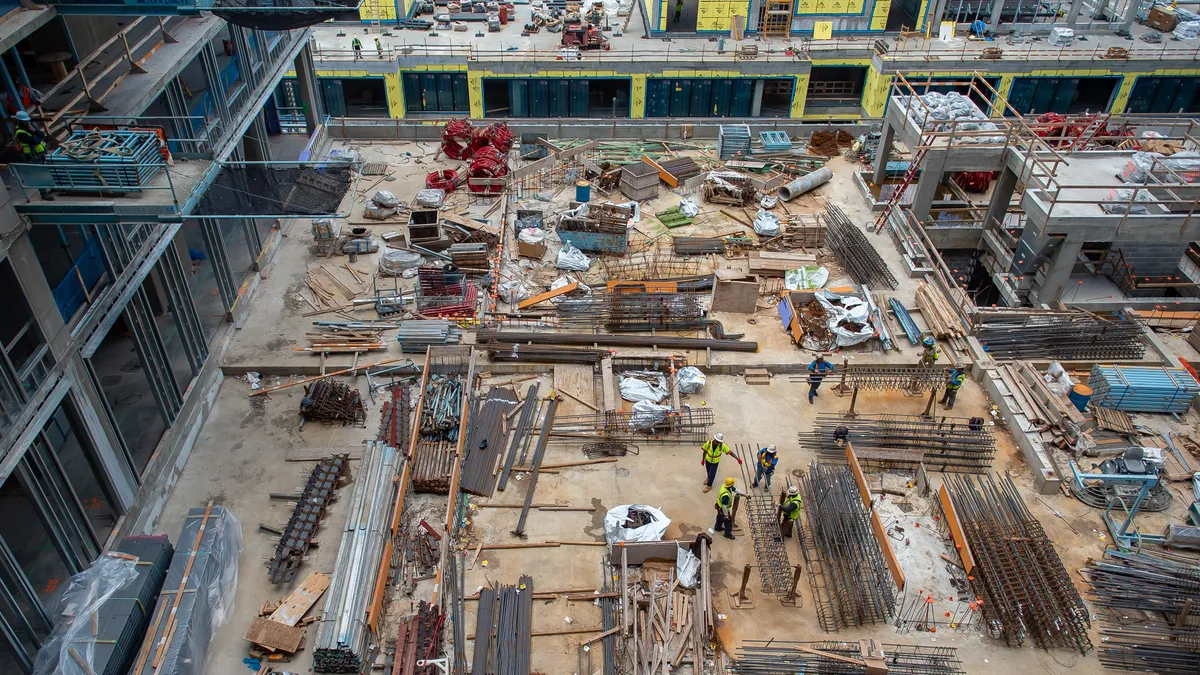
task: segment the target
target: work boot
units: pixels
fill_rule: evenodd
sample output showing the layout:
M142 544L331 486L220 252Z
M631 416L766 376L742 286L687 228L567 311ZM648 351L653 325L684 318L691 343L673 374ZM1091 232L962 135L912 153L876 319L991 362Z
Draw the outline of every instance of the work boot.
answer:
M753 482L752 483L752 487L758 488L757 487L759 486L759 482L757 480Z
M727 533L723 535L725 539L734 540L735 536Z
M707 493L711 490L711 486L710 486L706 484L703 489L704 494L705 493Z

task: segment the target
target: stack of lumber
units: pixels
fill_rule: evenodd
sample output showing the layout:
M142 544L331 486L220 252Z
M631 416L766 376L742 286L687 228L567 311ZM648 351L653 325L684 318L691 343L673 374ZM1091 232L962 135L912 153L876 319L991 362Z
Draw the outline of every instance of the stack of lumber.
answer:
M749 256L749 274L772 277L784 277L787 270L793 270L816 265L816 254L787 253L766 251L750 251Z
M684 588L675 577L673 563L665 571L648 563L639 568L623 565L624 593L629 600L628 609L623 612L625 633L627 637L626 648L638 664L640 672L653 673L676 669L683 663L704 664L704 652L713 633L713 612L706 551L703 556L696 590Z
M965 337L965 331L955 312L939 291L923 281L919 283L916 295L917 305L920 309L925 322L936 338L942 339L961 338Z
M293 347L297 351L305 351L314 353L359 352L384 349L385 345L382 339L382 330L346 330L336 329L330 331L315 333L306 333L306 337L310 343L310 347Z
M326 264L308 268L306 279L308 290L312 297L302 296L315 310L342 308L348 305L350 300L365 293L371 280L371 274L356 269L347 264L337 265L327 262Z
M1018 361L998 366L998 373L1015 399L1019 409L1032 422L1032 428L1026 431L1040 433L1047 444L1062 448L1075 445L1081 435L1094 427L1093 420L1085 416L1065 397L1059 395L1048 387L1040 371L1027 362Z
M803 214L793 216L785 223L782 241L785 246L801 248L819 248L824 247L827 228L817 214Z
M251 650L251 657L269 661L284 660L284 654L293 654L300 650L306 631L305 626L321 619L321 614L306 617L307 613L330 586L330 575L312 571L300 585L280 602L266 603L260 607L258 618L253 619L244 638L255 646Z

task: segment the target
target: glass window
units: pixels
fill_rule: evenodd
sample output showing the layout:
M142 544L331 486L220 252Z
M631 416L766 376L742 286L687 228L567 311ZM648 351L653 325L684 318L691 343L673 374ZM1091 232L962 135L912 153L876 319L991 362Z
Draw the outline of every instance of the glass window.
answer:
M5 317L0 323L0 342L14 371L12 375L27 392L35 389L52 365L53 361L41 332L36 323L11 264L5 260L0 263L0 287L8 292L0 293L0 317Z
M77 424L77 417L64 405L60 405L44 427L44 437L52 450L64 475L98 539L103 542L115 527L117 515L106 482L99 477L105 475L92 447L88 442L85 433L81 433L82 427Z
M52 606L71 575L70 569L55 546L45 522L32 497L14 471L0 487L0 511L5 515L0 520L0 536L12 551L17 563L28 579L43 606Z

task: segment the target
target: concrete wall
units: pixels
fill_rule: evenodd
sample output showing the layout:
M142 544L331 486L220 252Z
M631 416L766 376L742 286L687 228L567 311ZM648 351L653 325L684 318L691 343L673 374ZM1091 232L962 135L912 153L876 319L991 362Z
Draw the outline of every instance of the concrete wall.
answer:
M1127 263L1133 266L1134 273L1140 277L1157 277L1175 274L1179 266L1179 262L1187 247L1188 242L1169 242L1161 243L1134 241L1114 241L1112 245L1112 251L1121 250Z

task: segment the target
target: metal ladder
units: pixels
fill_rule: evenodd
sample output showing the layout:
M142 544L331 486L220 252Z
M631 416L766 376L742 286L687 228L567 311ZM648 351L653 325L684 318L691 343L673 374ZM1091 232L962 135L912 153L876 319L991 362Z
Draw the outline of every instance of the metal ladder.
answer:
M1103 113L1105 114L1095 116L1081 132L1068 149L1069 152L1082 149L1090 142L1101 129L1105 128L1107 123L1111 116L1111 113Z
M931 145L935 136L931 134L922 137L921 145L911 159L908 167L897 190L892 194L884 208L880 213L875 222L875 233L880 232L890 216L894 208L899 205L904 195L919 173L921 164ZM878 151L884 151L881 146Z

